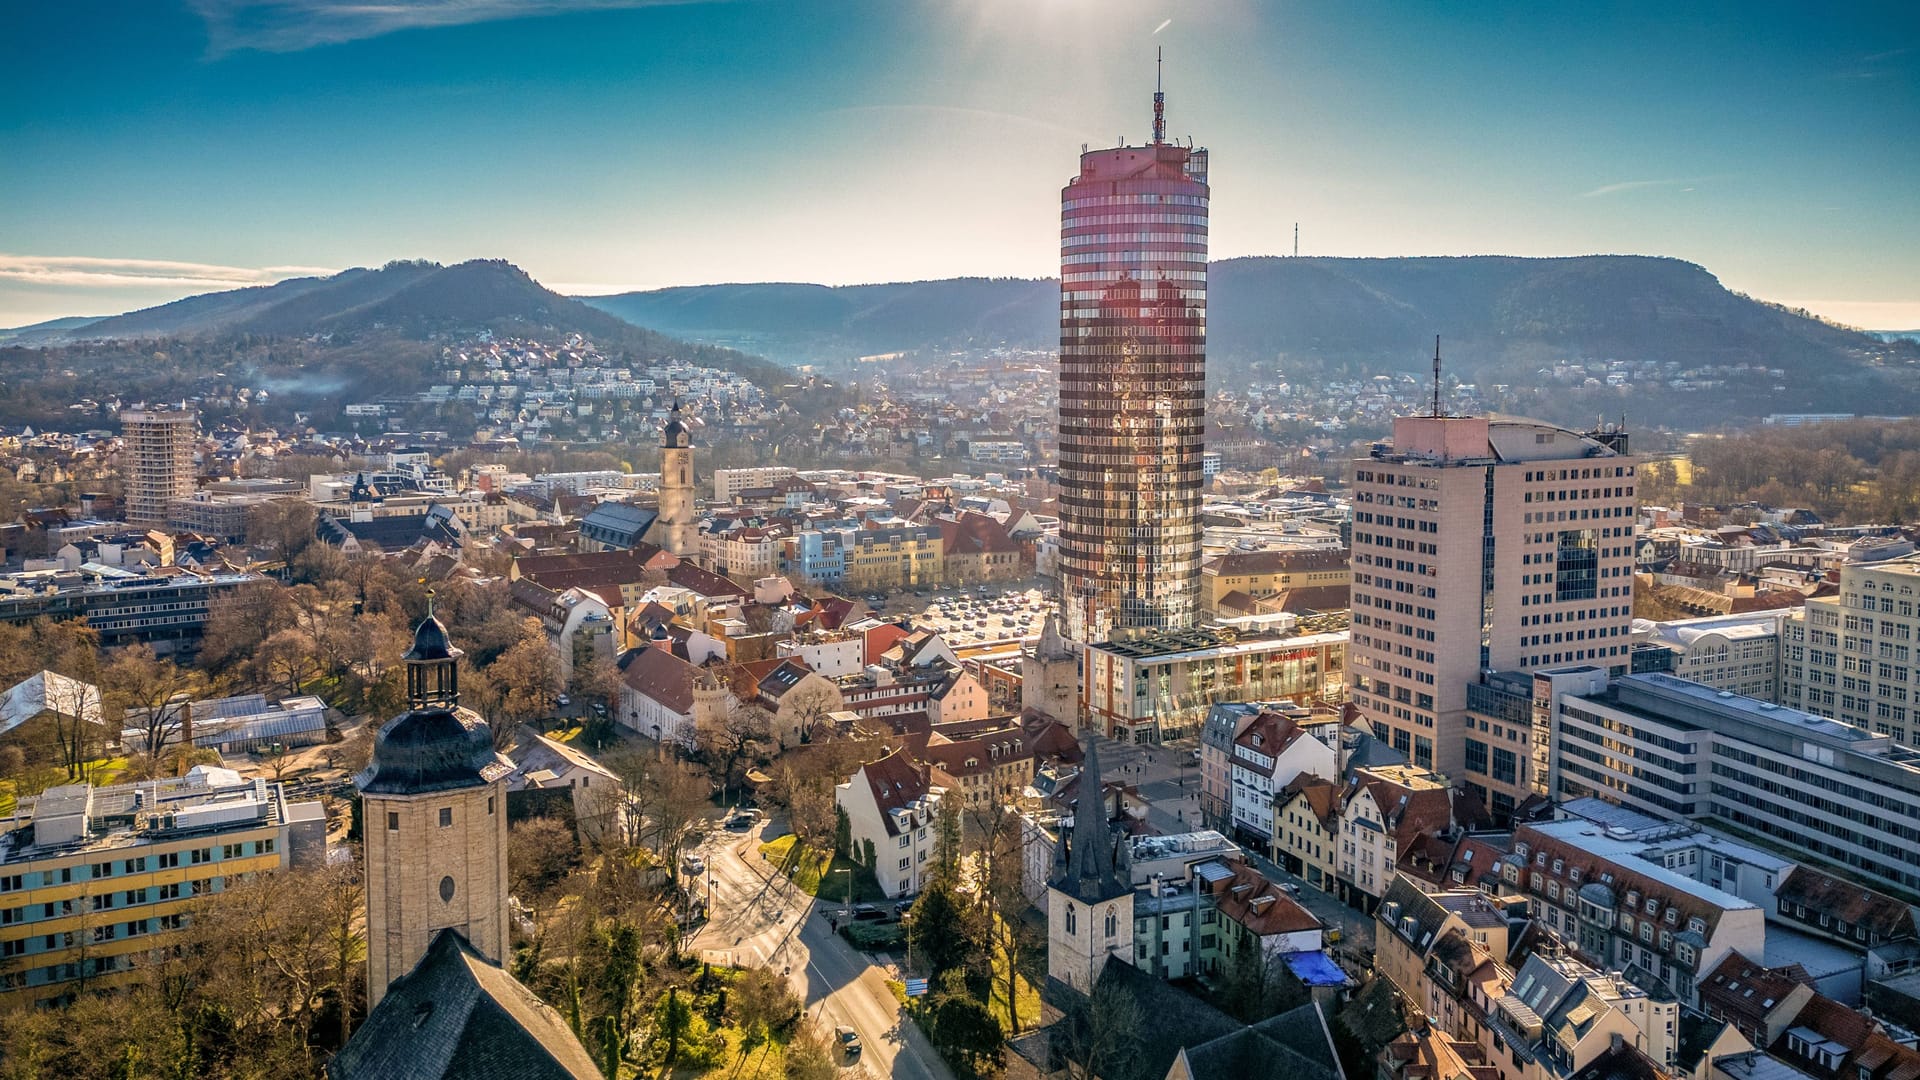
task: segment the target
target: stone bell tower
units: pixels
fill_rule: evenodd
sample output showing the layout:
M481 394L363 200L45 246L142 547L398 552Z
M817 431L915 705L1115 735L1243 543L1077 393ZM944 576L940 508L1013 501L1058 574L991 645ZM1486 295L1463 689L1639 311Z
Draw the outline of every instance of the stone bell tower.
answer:
M659 491L659 530L661 546L676 556L686 560L700 553L694 508L693 460L689 430L682 419L680 407L677 401L662 431L662 455Z
M486 960L499 965L508 948L505 778L513 765L495 750L489 725L477 714L458 705L458 649L451 645L444 625L433 615L430 607L405 658L409 710L383 724L377 735L370 764L355 779L362 801L368 919L369 1008L378 1003L392 981L413 969L440 930L453 929Z

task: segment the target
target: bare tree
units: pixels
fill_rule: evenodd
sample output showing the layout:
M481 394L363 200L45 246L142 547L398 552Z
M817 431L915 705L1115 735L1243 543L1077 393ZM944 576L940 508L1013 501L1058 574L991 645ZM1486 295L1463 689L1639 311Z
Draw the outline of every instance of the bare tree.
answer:
M681 852L698 841L711 826L710 786L705 779L681 763L639 751L632 751L608 758L603 764L621 778L620 837L630 847L648 847L667 862L670 873L676 874Z
M1096 1080L1113 1072L1119 1064L1133 1058L1140 1049L1146 1017L1137 1003L1113 982L1097 983L1088 999L1076 1005L1059 1027L1065 1029L1069 1076L1076 1080Z
M141 644L117 651L104 670L105 700L109 714L119 714L122 727L141 731L140 751L157 765L170 746L186 739L184 727L193 699L205 690L205 679L199 672L180 668L169 659L157 658L149 645Z
M772 721L766 710L758 705L730 697L727 711L720 724L695 730L693 736L697 753L707 764L715 780L721 787L724 800L730 800L736 777L743 776L745 763L751 760L760 749L772 741Z

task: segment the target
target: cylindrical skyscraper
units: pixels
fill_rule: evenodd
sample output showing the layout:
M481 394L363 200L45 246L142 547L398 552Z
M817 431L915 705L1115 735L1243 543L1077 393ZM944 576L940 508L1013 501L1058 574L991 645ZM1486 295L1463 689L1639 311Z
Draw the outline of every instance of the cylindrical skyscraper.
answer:
M1059 406L1060 531L1058 559L1063 619L1070 639L1094 644L1133 629L1183 628L1192 625L1198 610L1205 387L1205 310L1208 212L1207 151L1163 142L1157 93L1155 139L1150 145L1083 152L1078 176L1062 190L1062 289Z

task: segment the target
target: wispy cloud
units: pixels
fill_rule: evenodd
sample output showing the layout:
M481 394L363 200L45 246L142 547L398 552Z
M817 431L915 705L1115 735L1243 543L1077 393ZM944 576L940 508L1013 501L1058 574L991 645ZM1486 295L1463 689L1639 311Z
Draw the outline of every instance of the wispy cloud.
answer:
M1603 197L1627 192L1659 188L1676 187L1689 193L1695 189L1690 185L1697 183L1698 179L1676 178L1674 179L1644 179L1624 181L1607 184L1585 192L1580 197L1587 198Z
M1169 18L1160 23L1152 32L1154 36L1170 26L1173 20Z
M237 51L288 52L370 38L406 29L443 27L589 11L612 10L697 2L705 0L365 0L188 0L189 6L204 19L208 30L208 56L216 57Z
M229 289L251 285L268 284L292 277L330 274L336 271L329 268L286 266L251 268L174 261L73 256L37 256L0 253L0 281L43 288L120 289L132 287Z

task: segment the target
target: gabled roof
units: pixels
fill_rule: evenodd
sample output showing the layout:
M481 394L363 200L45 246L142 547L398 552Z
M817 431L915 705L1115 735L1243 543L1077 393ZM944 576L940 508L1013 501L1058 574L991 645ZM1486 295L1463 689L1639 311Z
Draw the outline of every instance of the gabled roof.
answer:
M1296 797L1303 798L1308 808L1324 828L1330 830L1335 828L1339 814L1341 785L1311 773L1301 773L1282 789L1277 800L1283 806L1291 803Z
M503 970L485 961L456 931L441 930L414 969L392 983L384 997L326 1068L331 1080L385 1080L401 1076L414 1080L598 1080L601 1073L561 1016Z
M44 713L53 712L70 717L81 716L91 723L102 724L101 693L97 686L51 671L43 670L18 683L0 697L0 733L5 733Z
M864 781L890 837L900 835L895 823L894 813L925 797L930 789L928 772L910 761L904 749L896 748L886 756L863 765L858 779Z
M1323 925L1315 916L1245 862L1226 863L1233 876L1212 886L1217 896L1216 903L1220 913L1260 937L1316 930Z
M636 693L656 701L675 714L688 715L692 712L694 682L698 669L688 662L675 656L668 649L649 647L630 651L620 661L622 682Z
M1805 866L1791 869L1775 891L1776 902L1803 906L1809 911L1829 915L1837 923L1867 927L1869 931L1889 941L1920 937L1920 917L1913 906L1892 897Z
M587 513L580 523L580 533L582 537L616 547L629 548L636 546L659 517L656 511L620 502L601 502Z
M683 561L667 571L667 579L671 583L708 598L735 597L745 598L748 594L745 589L724 576L714 573L687 561Z

